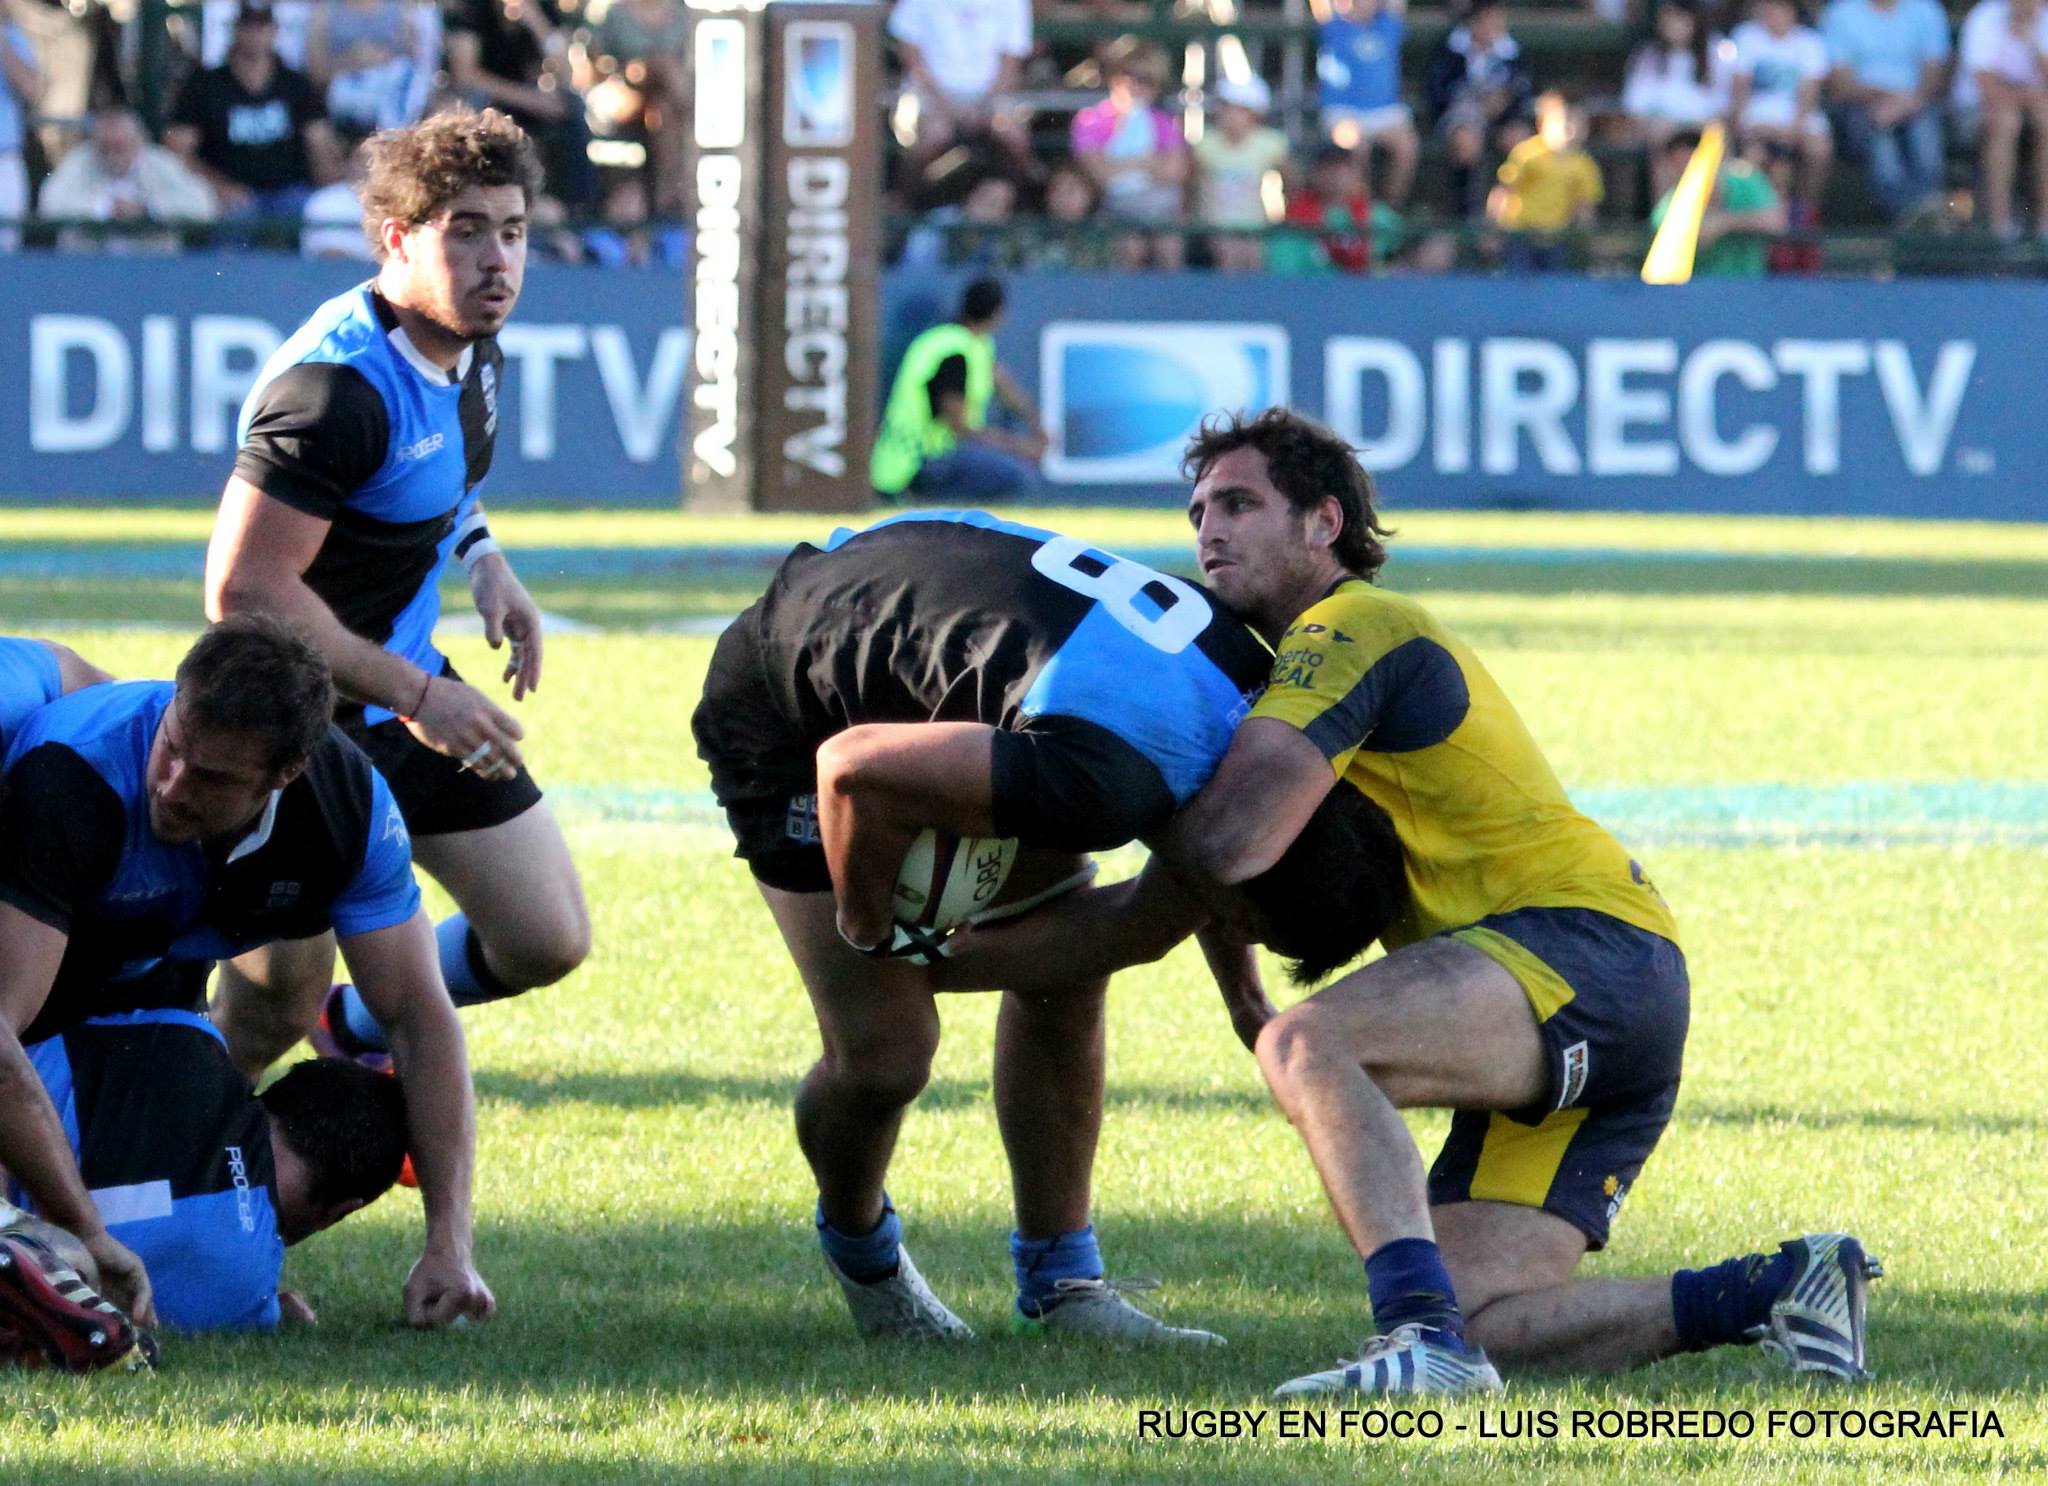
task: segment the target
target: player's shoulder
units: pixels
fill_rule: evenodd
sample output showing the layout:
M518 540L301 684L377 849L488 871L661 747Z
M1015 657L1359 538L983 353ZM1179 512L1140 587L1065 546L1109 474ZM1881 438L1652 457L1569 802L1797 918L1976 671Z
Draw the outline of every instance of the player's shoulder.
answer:
M60 743L98 765L132 752L139 738L146 752L148 738L175 688L167 681L116 681L83 688L46 704L31 714L21 727L8 753L11 760L44 743Z
M1360 645L1368 657L1418 636L1437 638L1442 630L1428 611L1409 597L1389 592L1361 579L1346 580L1295 618L1283 635L1281 644L1318 641L1331 646Z

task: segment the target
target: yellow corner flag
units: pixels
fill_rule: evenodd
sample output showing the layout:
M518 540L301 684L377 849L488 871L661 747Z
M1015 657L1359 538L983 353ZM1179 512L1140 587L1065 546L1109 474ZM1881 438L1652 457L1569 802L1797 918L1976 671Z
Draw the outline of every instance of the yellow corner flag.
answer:
M1720 123L1711 123L1702 131L1701 138L1673 193L1663 221L1654 238L1641 270L1641 279L1648 284L1683 284L1691 279L1699 231L1717 177L1725 145L1725 131Z

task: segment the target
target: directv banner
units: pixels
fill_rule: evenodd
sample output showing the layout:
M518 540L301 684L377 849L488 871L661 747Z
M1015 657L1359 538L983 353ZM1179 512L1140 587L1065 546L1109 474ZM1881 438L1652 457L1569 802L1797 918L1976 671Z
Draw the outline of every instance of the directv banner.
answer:
M0 498L179 502L218 496L233 466L239 408L262 363L320 302L366 278L370 266L258 255L154 257L10 255L0 280ZM683 321L684 287L677 273L533 264L513 320L499 337L506 359L501 425L486 499L506 503L674 505L680 488L676 444L690 334Z
M2040 413L2048 378L2048 286L2010 283L1784 281L1657 288L1617 280L1202 279L1199 294L1170 277L1075 276L1016 279L1000 341L1004 361L1021 382L1037 386L1053 441L1044 469L1055 499L1177 500L1179 449L1205 412L1288 403L1319 415L1364 450L1363 459L1400 505L2048 519L2048 419Z

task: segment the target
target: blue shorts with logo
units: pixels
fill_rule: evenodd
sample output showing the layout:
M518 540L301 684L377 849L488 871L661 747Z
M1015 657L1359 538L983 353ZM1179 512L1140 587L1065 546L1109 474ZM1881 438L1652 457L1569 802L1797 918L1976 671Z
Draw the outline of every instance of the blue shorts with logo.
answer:
M1542 1208L1583 1231L1592 1249L1604 1248L1612 1219L1669 1121L1678 1090L1689 1019L1689 981L1684 954L1672 941L1597 911L1573 908L1530 908L1485 919L1447 935L1483 951L1515 975L1536 1011L1552 1069L1549 1096L1541 1105L1517 1111L1459 1111L1428 1178L1432 1205L1484 1199Z

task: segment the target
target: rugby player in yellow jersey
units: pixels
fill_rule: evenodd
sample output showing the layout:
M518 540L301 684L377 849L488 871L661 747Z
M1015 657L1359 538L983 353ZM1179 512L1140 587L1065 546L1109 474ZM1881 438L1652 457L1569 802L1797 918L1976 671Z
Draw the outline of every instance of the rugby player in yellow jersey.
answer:
M1273 1095L1303 1137L1341 1224L1365 1265L1376 1332L1357 1360L1283 1383L1279 1395L1348 1391L1456 1393L1500 1388L1495 1363L1609 1370L1720 1344L1761 1340L1796 1369L1863 1377L1863 1290L1878 1268L1852 1236L1818 1233L1712 1267L1648 1281L1572 1279L1582 1255L1605 1244L1610 1223L1673 1112L1688 1021L1688 975L1672 911L1617 839L1575 809L1523 723L1477 657L1415 601L1373 586L1386 554L1371 481L1342 439L1297 414L1278 410L1210 423L1189 448L1190 516L1202 571L1220 601L1276 647L1271 680L1212 777L1155 841L1155 865L1133 882L1080 897L1030 927L978 932L960 947L961 968L1020 948L1023 934L1060 935L1064 965L1115 941L1108 961L1153 957L1200 916L1176 887L1220 919L1246 921L1232 888L1270 867L1332 789L1358 789L1390 813L1405 855L1411 903L1381 937L1387 953L1267 1021L1254 1048ZM1398 1111L1421 1106L1456 1110L1449 1135L1428 1174ZM1241 966L1213 960L1232 1006L1263 1004L1247 954ZM1298 964L1297 978L1319 980L1336 964Z

